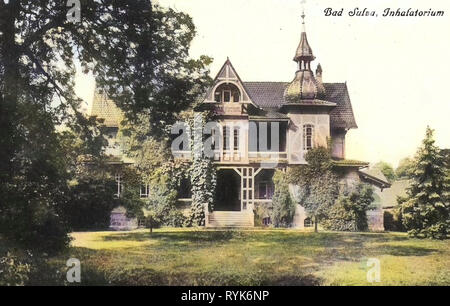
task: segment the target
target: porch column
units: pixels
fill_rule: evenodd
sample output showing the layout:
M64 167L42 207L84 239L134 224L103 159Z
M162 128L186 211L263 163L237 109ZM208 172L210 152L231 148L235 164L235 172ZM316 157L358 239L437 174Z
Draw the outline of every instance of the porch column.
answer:
M234 168L236 172L240 174L241 180L241 210L244 211L246 210L253 211L255 191L255 177L261 170L261 168L245 167L240 167L238 168Z

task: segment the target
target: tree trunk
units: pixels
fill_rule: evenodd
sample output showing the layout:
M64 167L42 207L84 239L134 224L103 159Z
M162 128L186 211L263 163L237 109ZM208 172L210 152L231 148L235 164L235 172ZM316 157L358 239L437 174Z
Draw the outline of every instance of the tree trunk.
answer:
M153 218L150 216L149 224L150 228L150 236L152 234L153 228Z
M0 58L2 62L4 70L3 75L3 81L0 85L0 166L0 181L1 185L13 176L13 171L12 160L18 148L16 127L18 124L16 111L18 102L19 74L19 58L20 54L15 39L15 22L19 12L19 6L18 1L12 0L8 5L2 4L1 7L0 29L3 33L3 38L0 42Z
M318 230L317 221L317 216L314 216L314 230L317 234Z

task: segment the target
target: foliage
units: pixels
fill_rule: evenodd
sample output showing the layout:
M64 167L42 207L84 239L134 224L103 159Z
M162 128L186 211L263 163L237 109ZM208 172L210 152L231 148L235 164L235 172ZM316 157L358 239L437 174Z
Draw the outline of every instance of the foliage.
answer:
M406 231L402 223L402 217L400 211L401 210L395 209L390 211L385 209L384 214L384 227L386 231L396 231L402 232Z
M399 178L411 178L412 174L413 176L414 168L414 160L411 158L408 157L401 160L400 160L399 164L395 172L396 177Z
M188 108L210 83L207 66L212 60L203 56L196 60L188 58L188 47L195 34L195 28L191 18L183 13L153 5L148 0L124 1L109 0L101 1L82 1L81 22L74 22L67 18L68 8L65 1L13 1L0 1L0 199L0 232L26 246L41 249L48 247L54 252L68 244L68 228L62 218L69 181L73 181L74 164L68 164L63 148L70 141L67 137L65 144L59 142L57 127L65 127L80 135L83 142L93 144L103 140L98 135L94 120L88 119L79 112L81 101L74 93L75 66L74 61L80 62L84 73L92 72L96 78L97 88L108 95L124 112L131 121L140 113L146 113L152 126L151 134L159 138L164 132L166 126L175 120L177 112Z
M150 196L145 206L147 219L151 218L151 222L154 222L153 227L160 225L179 227L183 226L186 221L184 215L177 209L176 204L178 193L177 191L180 185L182 178L187 178L189 169L187 163L180 161L166 163L155 171L151 177L149 182L150 186Z
M102 180L98 180L94 178L88 178L86 179L78 180L77 184L70 187L69 194L69 199L65 208L64 209L64 214L72 230L86 230L90 229L95 230L104 229L108 228L110 221L110 214L112 209L118 204L118 200L113 197L116 191L115 182L111 180L107 181Z
M148 181L155 170L171 160L170 150L168 146L167 140L158 140L152 136L151 127L148 114L143 113L137 115L136 119L132 122L128 120L123 121L120 128L120 133L124 146L124 153L134 161L134 166L140 174L144 181Z
M395 172L393 168L389 163L382 161L380 161L374 165L374 169L375 168L379 169L388 180L390 182L392 182L396 177Z
M319 147L308 151L305 157L308 164L294 167L289 171L289 181L298 187L296 196L296 200L304 207L308 215L315 218L315 225L320 220L326 218L330 208L334 203L339 191L338 188L338 180L337 175L333 172L331 158L329 150L323 147Z
M4 257L0 257L0 286L23 286L27 283L29 279L29 275L31 271L31 267L29 263L24 262L14 255L9 252L7 252Z
M448 166L438 147L434 143L433 134L433 130L427 127L426 136L416 154L414 170L411 184L407 191L407 196L398 200L402 211L403 224L411 236L443 239L447 237L450 229L450 184L448 172L449 170Z
M20 127L20 141L14 144L16 148L7 148L16 150L13 156L4 156L0 161L0 231L9 239L15 240L26 248L47 251L46 247L58 249L64 248L69 240L67 236L68 228L60 216L65 204L65 196L68 191L67 181L70 177L64 151L59 141L59 135L54 129L51 116L38 105L27 105L22 100L18 106L22 114L20 120L15 123ZM6 138L15 138L15 135L0 135L0 151L4 151L3 142ZM0 113L2 113L1 106L0 102Z
M331 206L322 223L323 227L328 230L345 231L364 231L368 230L367 214L367 210L371 208L371 204L374 200L373 193L373 187L367 184L360 183L353 188L341 194L335 204Z
M289 227L292 223L295 212L295 203L291 197L289 189L289 185L286 174L279 170L276 170L273 177L274 187L275 187L273 196L272 201L273 210L272 215L272 220L275 227Z
M187 221L187 225L192 226L203 226L205 223L205 208L212 212L214 209L214 205L215 191L217 183L217 172L212 159L204 155L203 140L203 126L208 120L210 114L206 112L195 114L194 122L191 122L192 130L191 141L191 149L193 157L193 161L190 170L190 174L192 190L192 199L190 216Z
M255 203L254 204L254 223L255 227L259 227L264 226L263 221L264 218L269 218L273 221L273 207L272 203L267 203L257 202Z

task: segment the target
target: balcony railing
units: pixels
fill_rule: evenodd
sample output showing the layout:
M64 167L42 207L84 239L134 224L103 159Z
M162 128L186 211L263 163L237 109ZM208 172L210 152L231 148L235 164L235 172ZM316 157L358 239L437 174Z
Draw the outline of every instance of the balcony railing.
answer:
M248 158L250 162L255 162L274 161L287 161L287 152L279 152L263 151L265 152L259 151L251 151L253 152L248 152Z

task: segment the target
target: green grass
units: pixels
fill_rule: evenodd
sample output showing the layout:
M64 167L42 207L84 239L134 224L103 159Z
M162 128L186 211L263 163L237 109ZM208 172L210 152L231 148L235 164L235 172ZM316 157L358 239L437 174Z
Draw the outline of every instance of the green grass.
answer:
M72 247L68 251L49 260L51 266L64 272L66 260L72 256L81 260L82 274L82 285L99 284L142 285L450 285L450 241L438 241L410 239L403 233L347 233L325 232L316 233L291 230L246 230L226 231L194 229L157 229L151 236L147 230L128 232L97 232L73 233ZM368 258L378 258L381 264L381 283L369 283L366 279L367 268L366 263Z

